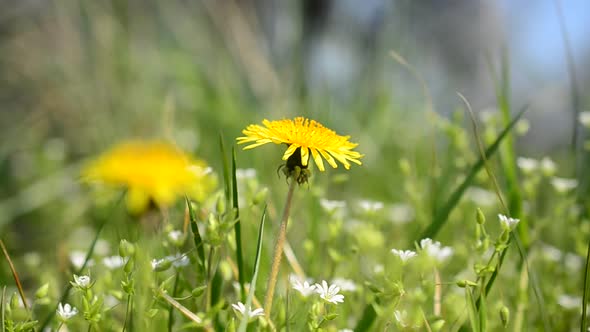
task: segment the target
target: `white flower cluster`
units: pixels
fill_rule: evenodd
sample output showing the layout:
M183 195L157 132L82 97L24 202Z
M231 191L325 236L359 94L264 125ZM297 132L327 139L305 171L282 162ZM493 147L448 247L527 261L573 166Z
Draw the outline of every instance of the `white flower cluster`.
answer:
M420 246L427 254L429 256L440 262L442 262L446 260L453 255L454 252L452 248L447 246L443 247L440 242L431 240L430 238L425 238L420 241Z
M321 284L317 283L312 285L309 280L303 280L296 276L291 276L290 279L292 287L299 292L302 296L307 297L313 294L319 294L320 298L330 303L337 304L344 301L344 295L339 294L340 290L347 291L355 291L357 288L356 284L352 281L347 279L337 278L333 280L332 284L328 284L327 280L323 280Z

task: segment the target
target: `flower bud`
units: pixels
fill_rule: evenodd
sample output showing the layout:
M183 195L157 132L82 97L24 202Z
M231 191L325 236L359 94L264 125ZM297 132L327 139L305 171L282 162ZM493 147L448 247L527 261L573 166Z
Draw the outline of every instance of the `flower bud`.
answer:
M46 283L40 287L36 292L35 295L36 299L40 299L44 298L48 295L49 285L50 284Z
M478 209L477 207L476 215L476 219L478 224L481 225L485 224L485 216L479 207Z
M133 256L135 252L135 248L134 244L131 243L124 239L123 238L120 242L119 247L119 255L122 257L129 257Z
M503 327L506 329L509 323L510 313L509 309L505 306L503 305L500 310L500 318L502 322Z

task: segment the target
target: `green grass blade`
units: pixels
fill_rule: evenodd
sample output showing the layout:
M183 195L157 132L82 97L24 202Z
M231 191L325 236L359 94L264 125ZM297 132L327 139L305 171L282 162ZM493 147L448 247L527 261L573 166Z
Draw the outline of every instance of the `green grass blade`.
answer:
M266 214L266 207L265 205L262 215L259 228L256 255L255 259L253 276L250 285L249 291L245 305L248 310L251 308L252 303L259 271L260 259L262 250L263 234L265 220ZM239 327L238 332L245 332L247 327L248 321L248 317L243 317L240 323Z
M437 212L432 223L422 232L418 240L429 237L430 238L434 238L448 219L448 217L453 209L459 202L466 189L471 185L476 175L483 167L486 159L489 159L497 150L500 144L528 108L528 106L524 106L519 112L505 128L493 143L485 151L485 160L482 156L471 168L464 180L454 191L448 200Z
M585 264L584 283L583 295L582 304L582 311L580 327L581 332L587 332L587 308L588 298L590 294L590 240L588 243L586 262Z
M481 331L487 331L487 310L485 294L484 292L480 297L481 301L481 305L478 309L479 329Z
M189 215L191 224L191 228L193 235L193 239L199 260L202 267L206 266L205 265L205 255L203 242L198 228L196 215L189 198L185 196L185 200L189 211Z
M368 304L363 311L363 313L354 330L354 332L358 332L369 331L373 323L377 316L376 310L375 310L374 306L379 304L379 300L377 299L376 298L375 303Z
M226 199L226 200L229 204L230 199L231 185L229 171L229 163L227 158L226 151L222 135L220 133L220 148L222 156L222 164L224 183L224 191Z
M471 330L475 332L481 331L480 328L480 324L476 306L470 286L466 286L465 288L466 302L467 305L469 318L471 326Z
M243 256L241 236L241 222L239 216L238 188L237 184L236 171L237 166L236 163L236 155L235 148L232 147L232 168L231 172L232 180L232 195L233 209L235 212L235 216L237 221L234 225L235 238L236 244L236 250L238 273L238 278L240 286L240 292L242 301L244 301L246 297L245 290L245 274L243 260Z

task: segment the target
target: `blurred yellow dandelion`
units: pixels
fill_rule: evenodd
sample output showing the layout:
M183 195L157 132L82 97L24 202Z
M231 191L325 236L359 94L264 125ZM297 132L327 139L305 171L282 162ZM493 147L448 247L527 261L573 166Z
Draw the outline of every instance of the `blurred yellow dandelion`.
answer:
M353 150L358 144L348 142L349 136L341 136L316 121L297 116L294 120L288 119L276 121L263 120L264 127L259 125L249 125L242 133L247 136L237 138L238 144L249 143L244 149L251 149L268 143L283 144L289 145L282 158L287 161L287 169L291 169L290 161L303 168L307 168L310 154L320 171L325 171L323 159L327 161L330 166L337 168L336 159L347 169L351 168L349 161L361 165L360 157L364 156ZM294 161L291 157L299 159Z
M204 162L192 159L175 146L159 141L142 141L137 140L124 142L115 146L88 164L82 171L83 180L90 182L99 182L109 185L127 188L127 205L131 212L138 213L146 209L151 201L161 208L173 203L178 197L186 194L198 201L203 200L215 185L215 178L209 174L210 170Z

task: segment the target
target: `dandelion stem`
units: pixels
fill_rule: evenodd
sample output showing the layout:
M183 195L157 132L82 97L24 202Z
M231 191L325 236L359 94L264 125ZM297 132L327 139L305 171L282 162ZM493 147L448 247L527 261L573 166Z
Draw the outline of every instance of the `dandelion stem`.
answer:
M295 178L292 178L285 203L281 222L275 246L273 259L265 299L264 311L267 317L270 318L274 292L280 265L282 257L283 249L286 237L287 225L292 201L293 193L297 182Z

